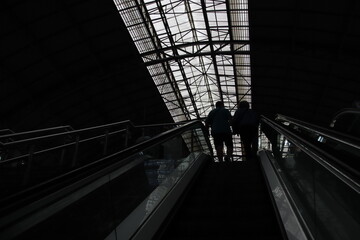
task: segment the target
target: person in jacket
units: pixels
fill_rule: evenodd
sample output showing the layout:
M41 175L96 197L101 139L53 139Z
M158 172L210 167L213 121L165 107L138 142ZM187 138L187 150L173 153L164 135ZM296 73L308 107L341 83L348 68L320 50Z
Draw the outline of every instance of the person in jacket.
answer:
M228 109L225 108L223 102L219 101L216 104L216 108L211 111L208 115L205 121L205 125L207 129L211 128L211 134L213 138L214 144L219 161L219 162L223 162L224 154L224 142L226 146L226 154L225 161L231 161L233 153L233 146L231 126L231 122L232 118L231 114Z
M246 101L240 101L238 104L238 108L235 113L232 123L232 126L234 134L239 134L242 143L244 148L245 159L250 159L255 158L258 150L258 135L259 117L257 113L249 107L249 103Z

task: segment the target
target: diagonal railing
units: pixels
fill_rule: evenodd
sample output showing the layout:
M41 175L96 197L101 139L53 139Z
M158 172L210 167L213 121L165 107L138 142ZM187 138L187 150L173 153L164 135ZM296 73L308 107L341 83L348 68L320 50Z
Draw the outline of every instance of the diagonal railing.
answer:
M186 123L178 123L179 127L173 128L174 124L149 125L140 127L153 128L166 127L171 129L112 154L85 165L13 195L0 200L0 239L11 239L18 237L45 239L52 235L59 239L66 239L73 235L86 239L104 239L114 234L131 235L144 227L144 222L154 214L156 219L167 213L159 212L159 208L170 210L196 172L206 159L211 159L212 149L203 124L197 121ZM154 225L150 224L148 227L155 230ZM88 210L82 212L83 208Z
M130 120L76 130L69 130L68 126L36 130L13 134L9 134L3 139L8 139L12 137L13 141L0 143L0 152L1 156L0 167L0 196L7 196L11 194L35 185L41 182L90 163L106 156L113 154L134 144L145 136L151 137L183 123L175 123L135 126Z
M274 201L280 206L287 205L281 199L286 198L290 211L278 210L289 237L294 234L294 228L288 227L292 225L288 215L293 211L306 233L306 239L357 239L360 233L359 228L359 222L360 212L358 206L360 189L359 172L355 165L348 161L349 156L356 156L353 160L358 160L359 152L357 147L353 148L346 144L347 140L340 137L341 133L337 133L333 131L328 131L324 128L295 119L279 115L279 121L273 121L263 116L261 123L262 134L260 139L261 155L268 155L268 165L275 169L276 176L281 179L280 184L274 184L270 189L273 194Z

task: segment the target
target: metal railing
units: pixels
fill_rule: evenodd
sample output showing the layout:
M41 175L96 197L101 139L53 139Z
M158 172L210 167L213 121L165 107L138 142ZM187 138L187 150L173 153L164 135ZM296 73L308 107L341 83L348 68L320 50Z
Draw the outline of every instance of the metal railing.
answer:
M353 176L359 177L359 172L355 169L352 168L347 165L343 164L343 162L332 155L329 154L317 146L306 140L300 137L296 134L290 131L284 127L278 124L263 116L262 117L262 121L266 124L270 126L278 132L284 135L303 151L314 158L315 160L333 174L343 181L347 185L353 189L360 194L360 183ZM337 163L338 165L343 167L347 172L350 172L354 175L348 175L348 174L332 164L331 162ZM331 160L330 162L327 160Z
M326 137L331 139L342 143L355 148L360 149L360 139L353 136L350 136L347 134L342 133L332 129L320 126L303 121L290 117L284 115L278 114L276 119L281 121L285 121L293 124L297 126L298 127L311 131L319 135L326 136Z
M62 175L20 192L5 199L0 199L0 239L10 239L14 236L21 234L35 225L43 222L54 214L57 222L56 226L63 230L64 218L55 213L62 211L74 213L71 209L75 207L85 206L91 214L99 215L99 210L103 215L104 211L110 216L109 221L114 221L114 212L107 213L106 209L99 208L98 202L92 198L82 197L87 195L103 197L104 188L111 190L114 196L119 194L126 199L126 195L120 193L130 188L132 194L137 191L138 197L137 204L141 203L152 191L161 191L165 188L159 185L149 189L150 186L143 186L141 179L147 171L153 170L152 163L147 170L145 160L151 162L155 161L162 165L166 161L172 164L173 158L167 158L165 146L171 151L181 151L174 169L175 171L185 173L201 154L212 155L211 145L202 123L197 121L184 124L180 127L169 130L142 142L88 164ZM111 199L105 197L106 205L120 205L126 208L125 204L132 208L138 206L133 204L135 200L112 203L121 199L116 197ZM86 215L69 218L65 221L76 222L77 217L82 219L84 225L94 220ZM175 177L172 171L163 184L169 184L168 180L178 183L177 179L182 179L182 175ZM92 228L85 231L104 231L105 236L113 230L101 227L97 230ZM182 144L172 145L174 139L180 139ZM107 223L102 222L98 224L112 226ZM149 198L149 204L154 204L153 200ZM163 173L159 173L159 178L163 178ZM75 231L83 231L78 226ZM153 173L147 176L153 179ZM141 184L137 187L133 187L133 184ZM133 177L129 181L129 174ZM124 216L117 217L121 220ZM44 228L48 228L45 222ZM78 202L82 204L72 204Z
M41 182L90 163L104 157L115 153L132 145L136 144L136 140L142 136L146 136L151 137L173 127L185 124L185 122L177 123L170 123L135 126L131 121L128 120L119 122L76 130L55 133L7 142L1 144L0 152L1 156L0 167L0 196L5 196L37 184ZM54 130L62 129L63 127L30 131L23 134L18 132L15 136L23 136L30 134L48 133Z
M5 129L1 130L2 134L0 131L0 144L4 144L8 142L12 142L12 141L28 139L33 138L37 136L40 136L52 133L63 132L74 130L70 125L67 125L63 126L59 126L48 128L41 129L29 131L20 132L16 133L9 129Z
M16 133L10 129L1 129L0 132L0 137L3 135L11 134Z
M306 139L314 145L331 155L330 159L334 159L334 163L341 167L356 178L360 178L360 163L359 159L360 155L360 139L356 137L348 135L338 131L324 127L309 123L296 119L282 115L278 115L277 120L283 123L287 123L285 127L294 131L301 136Z
M78 148L79 143L88 141L92 139L100 138L104 138L106 144L109 135L126 130L131 123L129 121L125 121L111 124L103 125L95 127L56 133L49 134L18 140L13 141L0 144L2 151L11 150L25 150L24 152L18 154L19 156L7 158L2 158L0 165L6 163L10 162L14 160L18 160L25 157L30 158L35 154L43 153L71 145L76 145ZM43 129L34 131L30 131L25 133L16 133L17 136L21 135L25 135L29 133L39 133L46 132L46 134L49 130L62 129L64 127L57 127L59 128ZM124 128L111 132L108 130L112 127L117 127L120 126ZM82 140L82 134L87 134ZM41 146L42 143L48 143L44 146ZM98 130L102 131L101 133L95 132ZM37 152L34 150L36 148ZM26 149L28 152L26 153ZM90 132L95 131L92 133Z
M336 113L335 114L333 118L330 123L330 127L334 127L335 124L338 119L342 116L346 114L355 114L360 117L360 109L352 108L346 108L341 110Z
M333 154L328 148L316 143L314 139L298 130L302 128L316 136L320 133L332 134L325 129L312 128L310 125L295 119L286 118L291 121L291 124L283 124L286 117L282 116L281 122L274 121L262 116L262 124L264 139L261 146L269 156L270 162L281 180L282 188L287 190L286 194L298 216L303 228L307 230L308 239L358 239L360 232L360 225L358 220L360 215L358 205L360 193L360 180L358 170L343 163L344 159L339 158L340 155ZM342 148L345 152L350 148ZM270 143L269 145L265 140L266 138ZM330 140L335 141L335 137Z

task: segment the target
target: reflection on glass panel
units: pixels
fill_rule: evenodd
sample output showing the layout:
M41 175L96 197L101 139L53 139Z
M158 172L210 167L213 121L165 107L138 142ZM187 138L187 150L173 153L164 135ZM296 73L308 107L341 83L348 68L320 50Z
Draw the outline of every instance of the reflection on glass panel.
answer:
M34 239L51 239L55 240L72 239L105 239L115 226L114 223L114 211L113 206L110 204L109 185L105 185L100 187L95 191L82 198L75 203L68 206L60 211L55 213L44 221L36 225L27 231L16 237L15 239L21 240Z
M185 131L162 142L158 142L124 159L120 158L115 160L128 162L124 165L115 163L110 172L99 175L88 184L79 186L63 194L62 199L51 202L40 211L47 216L43 220L39 213L36 219L41 218L40 222L20 234L16 239L104 239L116 229L116 233L122 232L121 226L127 219L131 217L131 227L136 230L141 225L164 198L174 187L199 158L212 154L200 125ZM130 215L136 212L135 216ZM71 186L66 188L72 189Z
M347 166L349 173L355 176L359 174L355 172L360 170L360 164L359 160L360 156L360 150L356 143L350 140L350 139L347 135L343 141L339 141L337 134L344 133L339 129L335 129L338 131L334 136L333 132L329 134L323 129L319 129L315 132L308 128L302 126L295 123L283 120L282 123L283 124L311 143L325 151L332 156L338 159L339 163L343 166ZM355 127L349 123L343 126L350 127ZM355 133L354 131L351 133Z
M181 164L188 160L189 154L198 152L199 153L201 152L210 155L210 151L207 146L206 139L201 129L197 129L185 132L178 136L168 140L161 144L144 151L142 153L146 159L144 163L145 171L149 181L149 183L152 187L156 187L170 174Z
M262 124L262 133L260 139L260 147L272 151L274 164L280 168L279 174L280 174L307 225L316 239L357 239L360 235L360 209L358 205L360 201L360 196L353 188L338 177L329 171L319 162L315 160L283 135L280 134L266 124Z

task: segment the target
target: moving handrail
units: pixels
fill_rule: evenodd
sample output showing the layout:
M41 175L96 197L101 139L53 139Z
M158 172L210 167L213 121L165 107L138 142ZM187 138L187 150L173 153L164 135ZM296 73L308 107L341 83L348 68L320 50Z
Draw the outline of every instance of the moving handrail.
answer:
M341 163L337 161L336 164L340 163L340 166L344 167L344 169L355 176L357 178L359 178L360 170L360 163L359 159L360 155L360 139L356 137L345 134L337 130L330 129L289 117L281 115L279 115L277 120L284 123L285 127L290 129L301 136L309 141L314 145L322 149L339 160L341 161Z
M284 115L278 114L276 120L286 121L304 129L309 130L320 135L325 136L335 141L337 141L360 150L360 139L353 136L350 136L328 128L323 127L313 124L309 123L290 117Z
M195 152L198 146L193 145L197 141L204 142L208 151L213 155L210 142L205 131L203 124L198 121L194 121L160 134L152 138L82 167L46 182L7 198L0 201L0 210L1 214L0 223L0 229L13 224L17 225L19 220L23 217L28 216L37 211L47 212L43 215L37 215L36 222L42 221L41 219L49 217L49 214L54 214L74 202L78 200L80 193L74 197L69 198L64 202L67 204L55 204L53 203L59 201L67 196L80 189L88 193L98 188L107 181L112 179L106 176L120 168L125 167L127 172L144 161L141 156L145 156L142 153L151 147L170 140L186 132L190 132L191 138L188 147L191 148L195 147ZM27 223L26 227L29 228L34 224L30 221L20 220ZM43 209L50 206L53 208L50 212ZM12 230L7 234L21 234ZM21 228L21 232L27 230ZM198 130L202 131L199 134ZM132 156L136 156L134 159ZM103 179L101 183L100 179ZM100 181L96 183L93 182Z
M308 141L298 136L292 132L275 122L264 116L263 115L261 120L270 126L278 132L286 136L290 140L294 142L300 149L312 157L316 161L330 172L336 176L347 185L351 188L358 193L360 193L360 184L359 179L360 173L356 170L344 164L338 159L319 148ZM344 168L348 172L352 173L352 176L336 167L326 159L331 159L331 160ZM356 179L353 177L356 176Z
M333 118L330 123L330 127L334 127L335 122L342 116L346 114L355 114L359 116L360 116L360 109L356 108L346 108L341 110L337 112L336 112Z
M360 235L360 221L359 223L360 212L358 206L360 199L360 180L358 171L346 165L342 165L342 159L335 157L340 155L335 154L326 147L323 148L301 131L296 127L290 128L285 124L262 117L261 124L262 133L261 138L261 149L265 150L259 152L269 157L269 162L276 171L276 175L281 179L281 186L285 191L286 195L294 207L295 214L300 216L299 221L309 238L314 239L318 238L335 240L340 239L357 239ZM272 188L275 198L283 196L282 191L276 188ZM348 150L344 147L344 151Z

